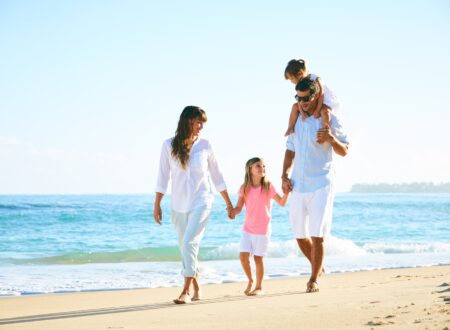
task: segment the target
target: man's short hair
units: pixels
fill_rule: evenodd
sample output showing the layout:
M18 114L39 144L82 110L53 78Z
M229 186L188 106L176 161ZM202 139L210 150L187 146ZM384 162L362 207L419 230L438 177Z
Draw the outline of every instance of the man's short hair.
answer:
M309 75L308 76L298 82L294 89L297 91L310 91L310 95L315 95L319 90L319 86L317 82L318 81L312 80L311 79Z

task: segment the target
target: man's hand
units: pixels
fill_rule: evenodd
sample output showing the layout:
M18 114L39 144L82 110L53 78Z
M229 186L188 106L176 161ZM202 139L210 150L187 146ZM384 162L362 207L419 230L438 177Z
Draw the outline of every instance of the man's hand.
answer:
M160 225L161 225L162 221L162 212L161 208L159 204L155 204L154 207L153 216L155 221Z
M326 128L320 128L317 133L317 143L322 144L325 142L330 142L331 144L334 139L333 135L331 133L330 129Z
M291 189L293 189L291 180L288 178L282 178L282 190L284 194L287 194L293 190Z

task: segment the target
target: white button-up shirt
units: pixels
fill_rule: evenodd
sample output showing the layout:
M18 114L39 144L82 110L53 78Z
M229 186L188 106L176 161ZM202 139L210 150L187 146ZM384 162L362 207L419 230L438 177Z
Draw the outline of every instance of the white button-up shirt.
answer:
M293 190L299 192L312 192L331 184L334 179L334 172L333 159L334 153L331 144L327 142L320 144L316 142L317 138L317 132L321 127L322 122L320 117L317 119L311 116L302 121L301 116L299 116L295 126L295 132L288 137L286 144L288 150L295 152L294 168L291 177L293 184ZM330 126L332 134L341 142L348 144L347 136L343 132L341 123L336 115L331 112L331 117Z
M172 149L171 144L173 137L163 143L161 152L156 191L166 195L170 178L172 182L171 190L172 196L172 209L177 212L187 213L196 208L202 206L211 206L214 198L212 188L211 179L216 189L219 193L227 188L217 163L213 150L209 141L200 138L193 144L190 155L189 162L184 169L178 159L174 158L171 153Z

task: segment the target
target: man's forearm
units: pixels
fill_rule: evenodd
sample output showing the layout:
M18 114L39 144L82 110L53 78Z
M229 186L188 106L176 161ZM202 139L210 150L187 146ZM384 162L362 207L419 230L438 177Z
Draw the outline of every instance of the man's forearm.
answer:
M348 144L345 144L343 143L333 136L331 141L330 142L331 145L335 153L341 156L346 156L348 152Z
M292 167L294 158L295 158L295 154L293 151L287 150L286 149L283 165L282 175L281 178L283 179L287 179L290 171Z

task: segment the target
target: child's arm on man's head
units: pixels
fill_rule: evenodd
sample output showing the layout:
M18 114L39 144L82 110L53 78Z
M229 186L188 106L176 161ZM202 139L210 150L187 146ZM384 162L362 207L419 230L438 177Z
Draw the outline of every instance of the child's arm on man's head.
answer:
M294 132L294 130L295 124L298 118L300 112L303 121L304 120L306 119L306 116L301 109L298 103L294 103L292 106L290 115L289 119L288 128L286 132L285 131L285 136L288 136Z

